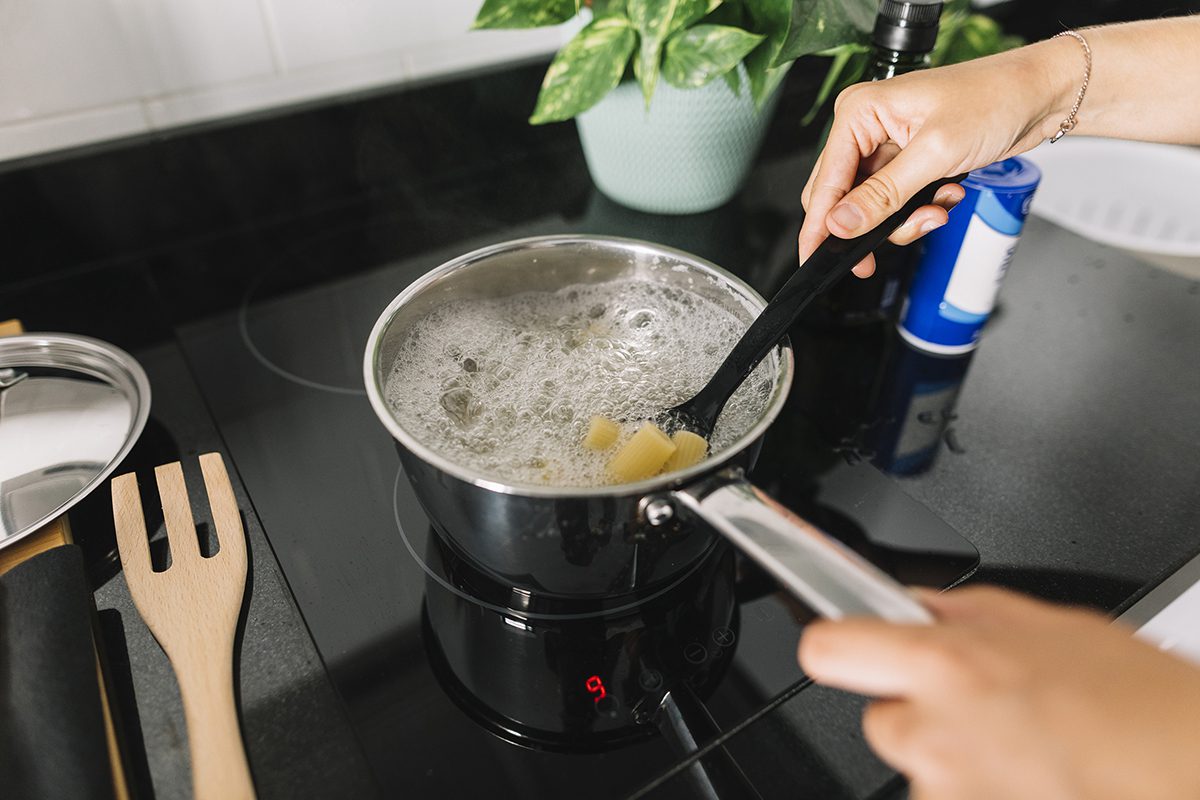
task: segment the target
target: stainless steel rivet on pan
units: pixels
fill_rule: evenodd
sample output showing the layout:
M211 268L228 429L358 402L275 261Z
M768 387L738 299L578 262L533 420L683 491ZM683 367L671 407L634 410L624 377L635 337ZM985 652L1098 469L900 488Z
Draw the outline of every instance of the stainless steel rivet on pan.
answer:
M644 500L642 504L641 513L646 522L653 527L658 527L673 519L675 512L674 507L670 501L663 498L650 497Z

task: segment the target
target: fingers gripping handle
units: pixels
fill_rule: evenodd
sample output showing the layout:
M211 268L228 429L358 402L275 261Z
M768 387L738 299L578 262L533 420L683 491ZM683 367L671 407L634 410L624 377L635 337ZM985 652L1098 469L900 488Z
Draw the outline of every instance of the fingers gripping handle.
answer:
M837 619L848 616L869 616L902 623L931 623L934 617L905 588L885 573L813 525L795 515L744 480L735 478L704 494L697 494L694 489L679 491L676 498L715 528L795 595L824 617Z
M919 208L932 204L938 191L945 186L962 182L968 177L966 173L934 180L916 193L897 211L888 217L878 226L856 237L844 239L832 235L826 238L801 268L801 272L815 266L824 273L823 282L819 284L818 292L826 290L833 282L845 275L867 255L882 245L885 240L908 220ZM817 259L822 252L829 255Z
M848 274L860 261L877 248L919 208L931 204L938 191L944 186L964 180L967 176L963 174L934 181L919 191L898 210L877 227L857 237L846 239L828 236L779 290L739 341L713 377L692 402L694 413L702 418L714 420L731 395L761 361L779 342L809 302Z

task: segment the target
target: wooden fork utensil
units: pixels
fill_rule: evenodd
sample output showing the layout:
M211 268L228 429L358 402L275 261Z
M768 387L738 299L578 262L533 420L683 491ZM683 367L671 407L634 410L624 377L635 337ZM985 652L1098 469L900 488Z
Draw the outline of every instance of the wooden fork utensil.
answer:
M235 637L247 576L246 540L237 505L222 458L217 452L199 456L219 548L216 554L205 558L201 553L180 462L158 466L155 471L171 557L170 567L161 572L153 572L146 527L135 473L115 477L111 483L116 538L125 579L139 613L171 661L178 680L187 728L195 800L244 800L255 795L238 721L233 682L233 658Z

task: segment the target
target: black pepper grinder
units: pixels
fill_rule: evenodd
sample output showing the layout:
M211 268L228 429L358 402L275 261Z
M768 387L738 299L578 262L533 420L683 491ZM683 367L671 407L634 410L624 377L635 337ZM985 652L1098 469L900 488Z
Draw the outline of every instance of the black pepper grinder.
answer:
M936 43L943 0L881 0L872 35L871 62L865 74L865 81L883 80L929 66L929 56ZM865 324L882 320L894 320L899 300L911 275L919 248L915 246L899 246L884 242L875 252L876 274L868 280L846 280L826 293L816 319L836 326Z

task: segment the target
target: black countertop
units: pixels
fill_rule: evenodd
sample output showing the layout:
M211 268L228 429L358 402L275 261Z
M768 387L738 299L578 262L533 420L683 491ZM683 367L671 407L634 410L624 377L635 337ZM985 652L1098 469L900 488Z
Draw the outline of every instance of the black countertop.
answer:
M1200 461L1200 428L1195 417L1200 396L1200 285L1032 218L1026 226L1013 269L1002 290L1002 305L971 365L956 407L957 452L948 450L925 475L901 481L906 491L929 506L980 549L984 569L978 577L1003 582L1054 600L1089 604L1110 612L1200 548Z
M724 265L769 293L794 265L794 239L814 132L797 130L816 75L794 74L750 183L726 208L690 217L649 216L620 208L591 187L572 125L530 129L524 122L540 73L532 66L412 90L383 93L233 125L180 132L0 171L0 205L10 236L0 283L0 318L21 317L30 330L66 330L98 336L131 350L151 374L160 444L143 442L135 469L237 442L245 452L250 420L271 410L248 402L230 410L228 391L215 391L205 377L237 365L207 362L205 337L222 336L249 306L269 314L272 298L342 291L377 292L379 309L413 276L479 244L536 232L577 231L633 236L680 247ZM895 480L978 548L983 560L977 576L1055 599L1116 611L1200 548L1199 371L1200 286L1032 218L1002 293L1002 304L967 372L947 441L927 472ZM360 796L390 784L364 766L364 752L387 750L387 741L362 742L346 721L365 706L423 702L390 689L386 674L420 654L387 651L382 661L349 660L376 688L352 699L332 688L324 670L346 667L354 629L323 620L321 593L349 593L355 581L387 580L387 565L368 553L308 562L280 549L286 541L264 513L271 471L235 451L236 481L251 540L253 584L241 657L241 692L252 765L262 796ZM893 775L869 754L856 728L861 699L802 685L726 742L766 796L867 797L894 788ZM139 721L147 756L140 784L159 798L188 794L181 714L167 662L141 624L110 561L111 522L90 547L99 607L121 613L121 635L110 649L127 652L131 676L122 705ZM311 317L313 359L248 316L238 323L270 363L314 383L349 390L344 401L357 402L359 331L322 338L322 318ZM372 465L362 457L364 490L392 495L395 463ZM829 410L830 402L801 359L797 403ZM839 346L838 335L801 327L794 335L800 349ZM683 794L670 771L643 784L649 797ZM335 537L338 514L307 490L308 513L326 518ZM80 511L97 530L105 528L105 498ZM511 775L494 790L501 796L518 793L522 780ZM304 403L333 405L336 393L317 393ZM271 440L250 449L268 466Z

